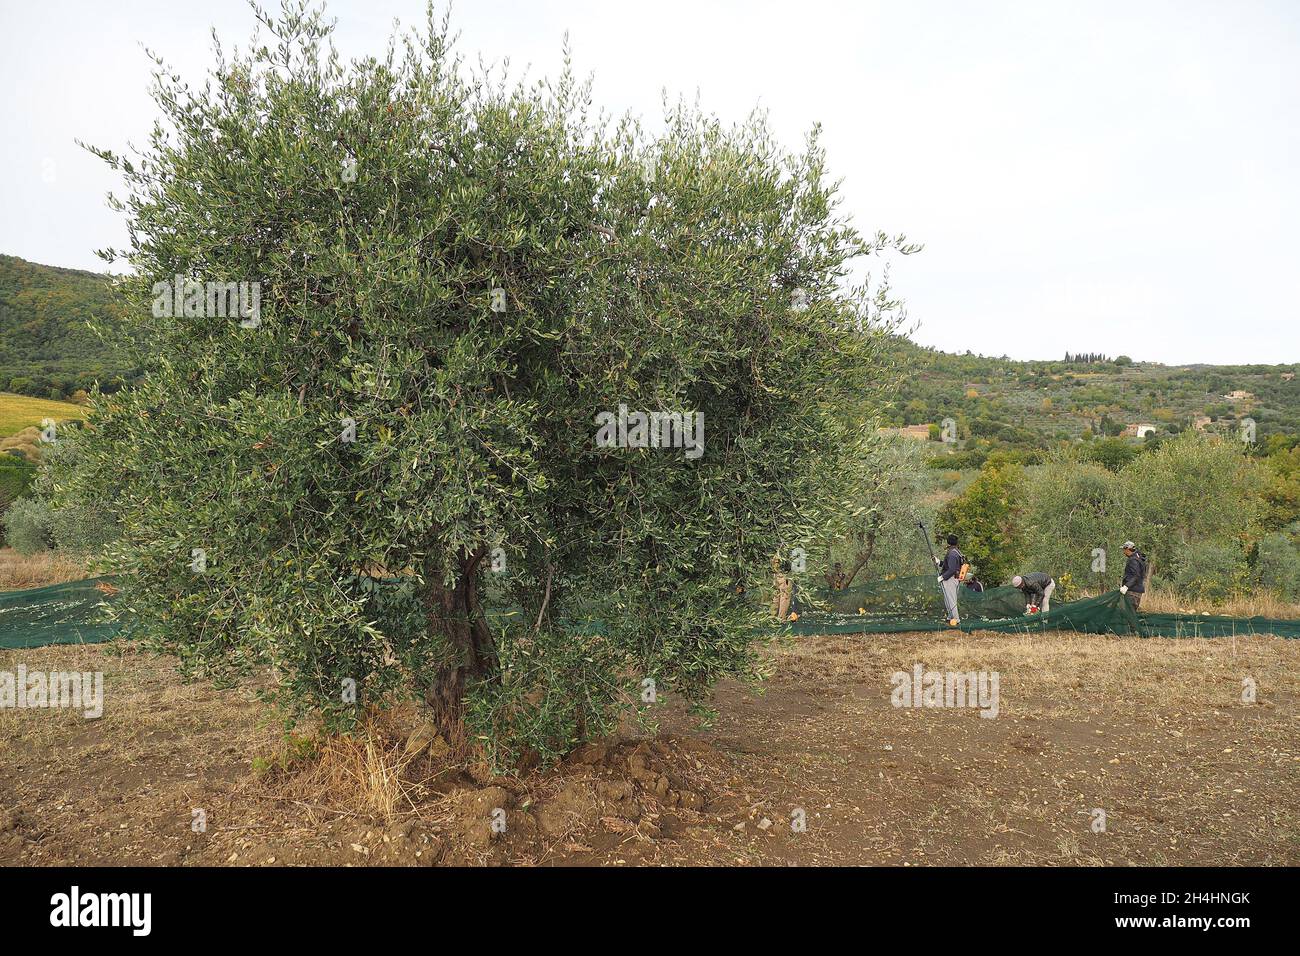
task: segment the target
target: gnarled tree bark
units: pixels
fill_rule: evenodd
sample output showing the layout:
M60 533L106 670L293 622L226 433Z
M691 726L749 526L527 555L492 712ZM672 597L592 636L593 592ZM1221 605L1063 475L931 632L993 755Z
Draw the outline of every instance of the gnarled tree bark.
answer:
M452 658L433 678L425 690L424 698L433 721L449 744L459 749L467 743L463 723L465 691L471 681L490 678L496 674L498 663L495 645L479 599L480 564L487 548L481 548L473 552L461 552L457 559L453 585L445 584L442 568L432 560L426 564L424 604L429 633L446 641Z

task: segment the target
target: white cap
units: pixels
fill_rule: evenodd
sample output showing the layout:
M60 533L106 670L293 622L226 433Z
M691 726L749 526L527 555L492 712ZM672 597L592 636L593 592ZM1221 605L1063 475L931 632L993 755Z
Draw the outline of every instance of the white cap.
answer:
M1124 550L1136 550L1136 545L1131 541L1126 541L1122 546Z

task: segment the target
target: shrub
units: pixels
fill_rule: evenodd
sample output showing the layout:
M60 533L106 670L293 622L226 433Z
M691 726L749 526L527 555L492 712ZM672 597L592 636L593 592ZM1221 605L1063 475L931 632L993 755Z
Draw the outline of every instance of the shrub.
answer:
M1253 572L1253 580L1256 587L1273 592L1287 600L1300 600L1300 552L1285 533L1275 532L1262 537L1256 545Z
M980 569L981 578L988 584L1005 582L1018 571L1023 555L1023 543L1020 528L1024 472L1019 464L994 456L989 459L973 482L957 497L945 504L936 517L935 535L940 542L947 533L957 533L963 554Z
M1180 554L1173 576L1175 587L1180 594L1194 600L1203 600L1218 603L1244 592L1249 588L1249 575L1245 556L1236 542L1203 542L1186 547Z
M3 515L4 537L7 544L22 554L30 555L46 550L52 546L53 538L50 523L50 509L46 503L30 498L20 498L11 505Z

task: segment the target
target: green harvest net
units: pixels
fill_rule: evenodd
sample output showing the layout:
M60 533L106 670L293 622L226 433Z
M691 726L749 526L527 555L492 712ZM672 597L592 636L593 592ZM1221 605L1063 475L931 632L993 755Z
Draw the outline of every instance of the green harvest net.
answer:
M1049 613L1025 616L1026 597L1015 587L996 587L978 593L963 586L958 588L959 630L1010 633L1053 631L1167 637L1214 637L1256 634L1300 638L1300 621L1258 617L1242 618L1207 615L1134 612L1126 597L1115 591L1069 603L1053 602ZM871 633L948 630L941 592L935 576L923 575L884 580L840 590L816 593L798 619L786 626L794 634Z
M1300 638L1300 620L1134 612L1119 591L1066 603L1053 603L1049 614L1024 615L1025 599L1019 590L1006 586L979 592L959 587L960 630L1017 633L1052 631L1167 637L1216 637L1256 634ZM786 632L802 635L844 633L892 633L948 630L940 590L933 575L883 580L847 589L814 594L800 612L798 620L785 625ZM27 648L53 644L92 643L113 639L122 627L104 620L104 605L113 590L103 578L92 579L15 592L0 592L0 648Z
M869 616L873 618L906 619L941 619L945 612L940 590L934 574L884 579L840 590L832 590L815 595L813 603L819 611L823 605L830 614L838 615ZM1012 587L991 588L979 593L961 585L958 589L960 617L985 620L1010 618L1024 613L1026 600L1022 592Z
M103 578L92 578L78 581L12 592L0 592L0 648L24 648L56 644L91 643L109 640L117 634L118 626L104 620L102 604L108 599L111 588Z

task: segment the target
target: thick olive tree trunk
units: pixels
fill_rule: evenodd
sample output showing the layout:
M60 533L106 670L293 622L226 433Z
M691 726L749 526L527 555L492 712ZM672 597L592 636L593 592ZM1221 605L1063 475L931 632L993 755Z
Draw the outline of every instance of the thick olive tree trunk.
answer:
M481 549L473 553L462 553L458 560L455 584L445 585L440 567L427 566L425 570L425 607L429 633L432 637L445 641L451 652L449 663L436 674L425 689L425 701L435 724L451 746L464 747L466 740L463 723L465 692L470 682L495 676L497 665L495 646L479 601L479 566L485 552Z

